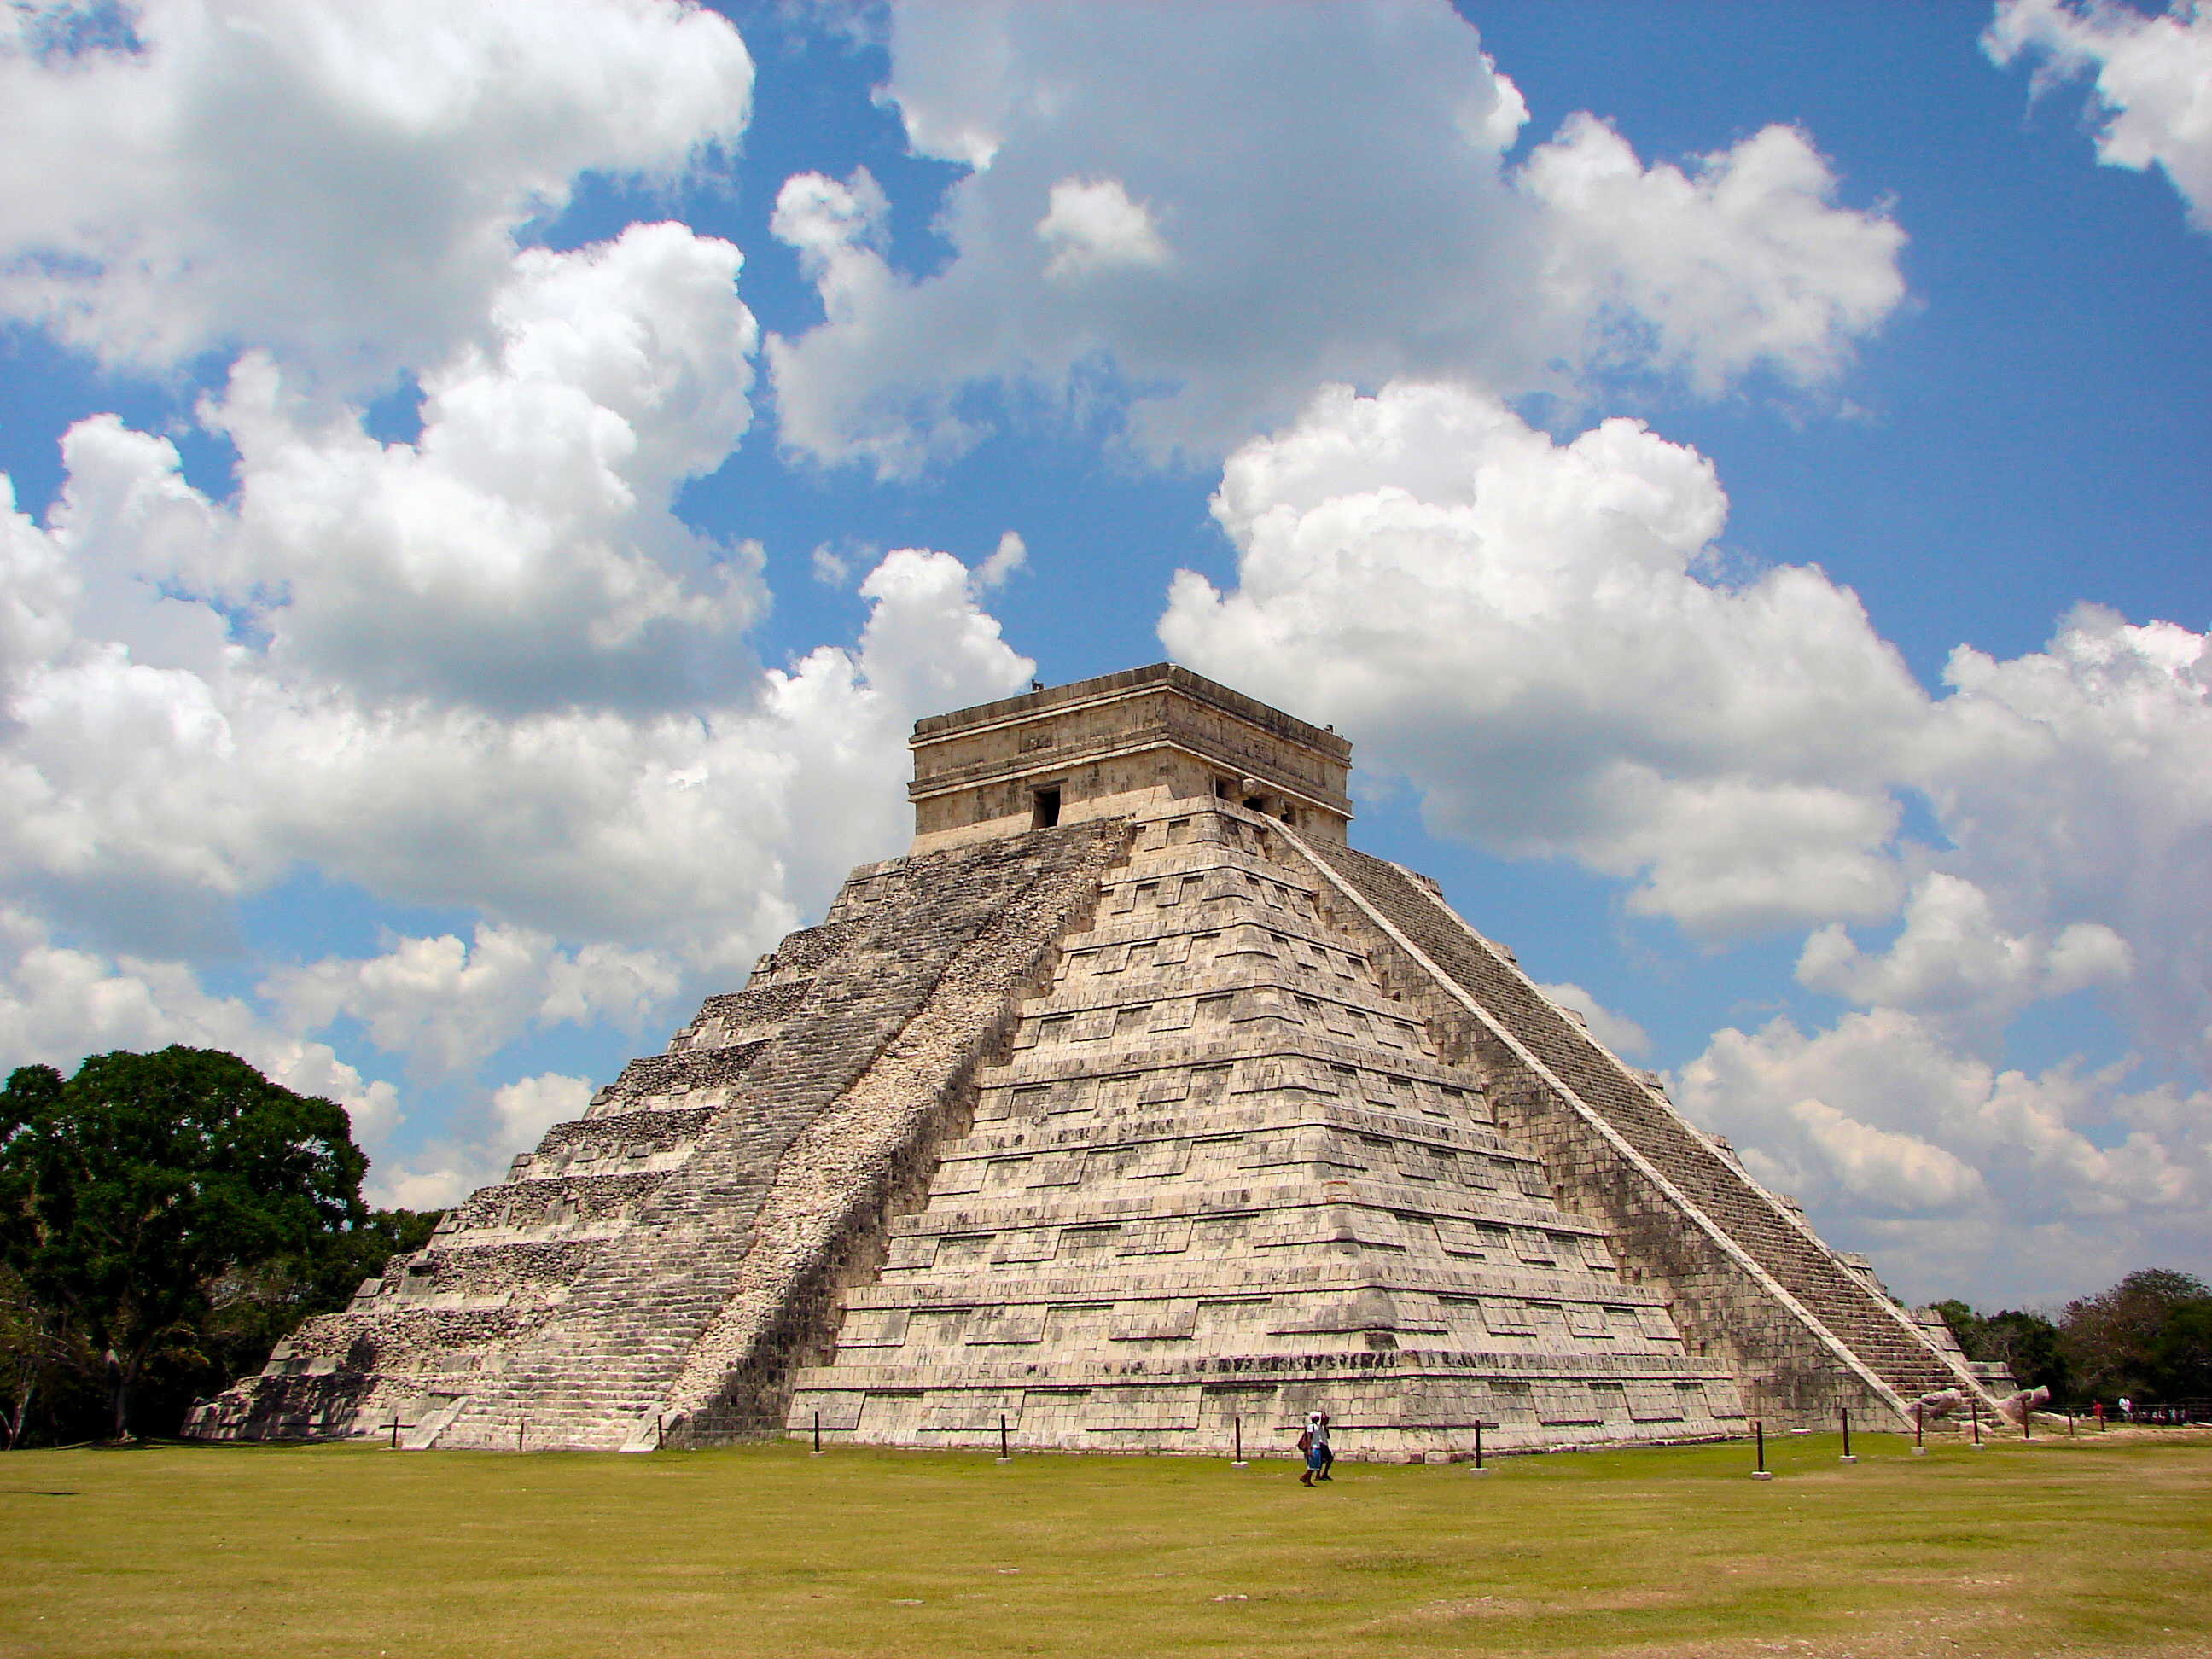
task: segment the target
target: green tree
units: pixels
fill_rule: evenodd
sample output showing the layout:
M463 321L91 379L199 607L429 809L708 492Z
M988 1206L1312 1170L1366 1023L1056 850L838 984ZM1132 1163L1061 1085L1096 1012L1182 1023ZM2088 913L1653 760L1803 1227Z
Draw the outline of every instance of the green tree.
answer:
M2062 1322L2061 1346L2086 1392L2094 1397L2126 1394L2170 1398L2192 1396L2192 1389L2172 1386L2196 1374L2191 1370L2196 1306L2212 1304L2212 1287L2193 1274L2165 1269L2145 1269L2129 1274L2109 1291L2068 1304Z
M2191 1298L2172 1304L2160 1333L2152 1344L2145 1372L2154 1398L2170 1401L2212 1400L2212 1299Z
M1974 1358L1972 1344L1978 1340L1984 1317L1965 1302L1954 1298L1937 1302L1932 1304L1970 1358Z
M0 1263L0 1418L8 1449L13 1449L22 1436L33 1403L46 1404L64 1360L81 1357L74 1352L82 1346L33 1296L15 1269Z
M2062 1350L2058 1327L2051 1318L2034 1311L2007 1310L1986 1318L1980 1338L1981 1352L1972 1357L2003 1362L2021 1387L2030 1389L2040 1386L2050 1389L2052 1401L2063 1401L2070 1397L2071 1369Z
M352 1141L346 1112L331 1100L294 1094L229 1054L174 1047L147 1055L120 1052L88 1058L67 1081L48 1066L18 1068L0 1093L0 1255L54 1325L72 1334L56 1359L81 1371L97 1365L117 1438L131 1432L131 1401L152 1360L179 1356L199 1359L213 1285L276 1261L313 1261L330 1233L352 1231L368 1218L358 1190L368 1162Z

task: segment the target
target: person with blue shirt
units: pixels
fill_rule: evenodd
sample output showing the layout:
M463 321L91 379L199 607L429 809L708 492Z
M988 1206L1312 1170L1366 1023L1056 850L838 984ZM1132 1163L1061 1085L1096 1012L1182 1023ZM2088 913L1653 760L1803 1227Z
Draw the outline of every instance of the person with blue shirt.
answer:
M1301 1485L1310 1487L1316 1480L1326 1481L1331 1479L1328 1470L1334 1458L1328 1444L1329 1416L1325 1412L1315 1411L1308 1414L1306 1426L1298 1441L1298 1448L1305 1455L1306 1467L1301 1476Z

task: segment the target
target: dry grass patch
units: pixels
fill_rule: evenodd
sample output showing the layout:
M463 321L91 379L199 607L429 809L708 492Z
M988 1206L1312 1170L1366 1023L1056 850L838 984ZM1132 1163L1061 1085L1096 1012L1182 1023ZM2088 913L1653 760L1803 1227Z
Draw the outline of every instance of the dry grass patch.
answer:
M1790 1437L1771 1448L1780 1480L1750 1481L1747 1447L1698 1447L1511 1459L1479 1480L1460 1467L1340 1466L1331 1486L1301 1489L1291 1465L1188 1460L1023 1457L841 1449L817 1460L791 1445L641 1457L393 1453L373 1448L185 1448L12 1454L0 1462L0 1652L29 1655L215 1656L258 1650L388 1659L617 1659L622 1656L1192 1655L1689 1654L1836 1656L2212 1653L2212 1436L1937 1447L1918 1460L1886 1437L1856 1437L1859 1465L1841 1467L1834 1437Z

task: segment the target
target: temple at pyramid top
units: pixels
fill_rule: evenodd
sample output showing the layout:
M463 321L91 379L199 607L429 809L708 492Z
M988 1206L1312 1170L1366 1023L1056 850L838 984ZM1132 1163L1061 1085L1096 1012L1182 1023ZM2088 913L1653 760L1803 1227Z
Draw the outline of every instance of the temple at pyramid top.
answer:
M1352 746L1348 741L1175 665L1162 663L1041 690L921 720L912 739L917 852L1028 830L1130 814L1164 800L1193 797L1224 799L1279 819L1299 832L1341 843L1352 813L1346 789Z
M1329 1411L1346 1456L1464 1456L1479 1423L1494 1449L1706 1438L1766 1425L1909 1425L1934 1401L1996 1403L1932 1315L1913 1316L1669 1103L1659 1078L1626 1066L1417 874L1349 844L1349 742L1176 666L1159 664L928 718L914 731L915 837L906 854L853 870L819 925L794 931L678 1030L445 1216L431 1240L277 1346L265 1370L196 1409L188 1431L206 1438L389 1437L404 1446L643 1450L787 1432L846 1443L1195 1453L1287 1451L1307 1412Z

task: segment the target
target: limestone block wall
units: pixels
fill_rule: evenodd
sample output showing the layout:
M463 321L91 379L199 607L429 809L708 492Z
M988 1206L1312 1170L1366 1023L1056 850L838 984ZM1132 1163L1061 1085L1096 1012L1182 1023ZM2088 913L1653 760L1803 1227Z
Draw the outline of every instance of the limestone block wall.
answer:
M690 1054L688 1066L656 1055L635 1062L594 1097L584 1118L550 1128L534 1152L517 1157L505 1182L480 1189L447 1216L425 1250L392 1260L381 1278L365 1281L345 1311L309 1321L276 1349L266 1368L192 1413L185 1432L204 1438L340 1437L400 1433L415 1444L435 1431L483 1378L501 1374L516 1351L539 1333L591 1264L649 1218L655 1198L732 1100L775 1027L772 1019L755 1019L747 1042ZM781 988L738 994L758 1010L791 1012Z
M1005 834L1030 822L1035 789L1048 787L1058 791L1064 820L1138 812L1170 799L1212 797L1218 784L1237 792L1248 776L1273 799L1267 810L1292 814L1310 834L1341 840L1351 808L1345 790L1351 746L1345 740L1173 665L1159 664L924 720L915 729L915 777L908 791L916 805L917 850Z
M894 1214L918 1205L947 1137L968 1127L977 1066L1005 1054L1020 995L1050 969L1059 940L1089 921L1103 883L1126 854L1127 827L1111 821L1018 838L1051 849L1036 878L1018 888L977 895L985 908L945 962L927 997L855 1081L809 1121L780 1159L727 1299L689 1353L665 1395L670 1432L685 1444L775 1429L784 1419L795 1370L830 1352L844 1291L879 1271ZM942 913L951 909L941 860L915 859L912 883ZM876 936L887 950L913 947L888 927Z
M1025 1446L1188 1452L1283 1449L1309 1408L1329 1410L1345 1455L1463 1453L1479 1421L1498 1447L1712 1437L1759 1417L1816 1425L1972 1380L1958 1357L1890 1304L1866 1263L1830 1253L1790 1205L1767 1194L1445 906L1432 884L1345 847L1346 743L1164 664L921 722L915 735L918 837L908 856L854 871L823 924L787 936L740 990L709 997L660 1054L641 1057L445 1219L431 1242L280 1347L265 1370L197 1411L187 1431L210 1438L400 1434L412 1446L635 1448L775 1431L890 1443ZM1058 781L1068 817L1030 831L1031 791Z
M1692 1351L1726 1360L1749 1408L1767 1421L1826 1425L1845 1407L1864 1419L1900 1414L1901 1402L1933 1389L1973 1383L1905 1314L1826 1248L1802 1221L1677 1115L1656 1089L1598 1045L1577 1023L1547 1000L1507 957L1451 913L1431 884L1345 846L1305 842L1276 831L1285 856L1328 877L1338 923L1368 933L1393 982L1413 995L1451 1050L1469 1055L1488 1079L1501 1124L1542 1157L1562 1204L1605 1222L1631 1277L1662 1289Z
M1741 1421L1742 1403L1726 1365L1688 1354L1656 1290L1622 1282L1603 1225L1560 1210L1540 1160L1496 1128L1480 1073L1440 1057L1421 1019L1379 983L1364 946L1322 918L1314 881L1261 855L1259 818L1200 797L1143 814L1130 863L1114 873L1089 927L1062 940L1051 988L1023 1004L1010 1058L981 1073L972 1127L945 1146L920 1212L895 1219L880 1274L848 1290L834 1356L799 1373L787 1424L794 1434L883 1443L990 1444L1000 1429L1018 1445L1085 1450L1226 1451L1240 1430L1253 1449L1282 1449L1310 1407L1331 1411L1345 1455L1466 1451L1474 1421L1490 1424L1494 1445L1712 1436Z
M787 937L741 992L711 998L663 1054L633 1061L576 1121L556 1127L496 1184L450 1213L428 1249L366 1284L347 1311L305 1324L264 1370L196 1412L186 1431L205 1438L381 1435L397 1420L409 1444L605 1447L649 1437L655 1421L720 1400L715 1433L781 1419L782 1362L731 1340L725 1304L774 1303L780 1352L796 1355L842 1263L866 1260L903 1168L927 1154L900 1137L935 1133L933 1115L963 1098L957 1085L1058 934L1081 922L1123 842L1121 826L1097 823L856 870L823 925ZM833 1219L792 1224L820 1135L788 1158L810 1127L853 1091L880 1107L883 1079L897 1075L897 1111L848 1110L841 1119L845 1203ZM734 1404L716 1365L692 1352L706 1332L743 1378Z

